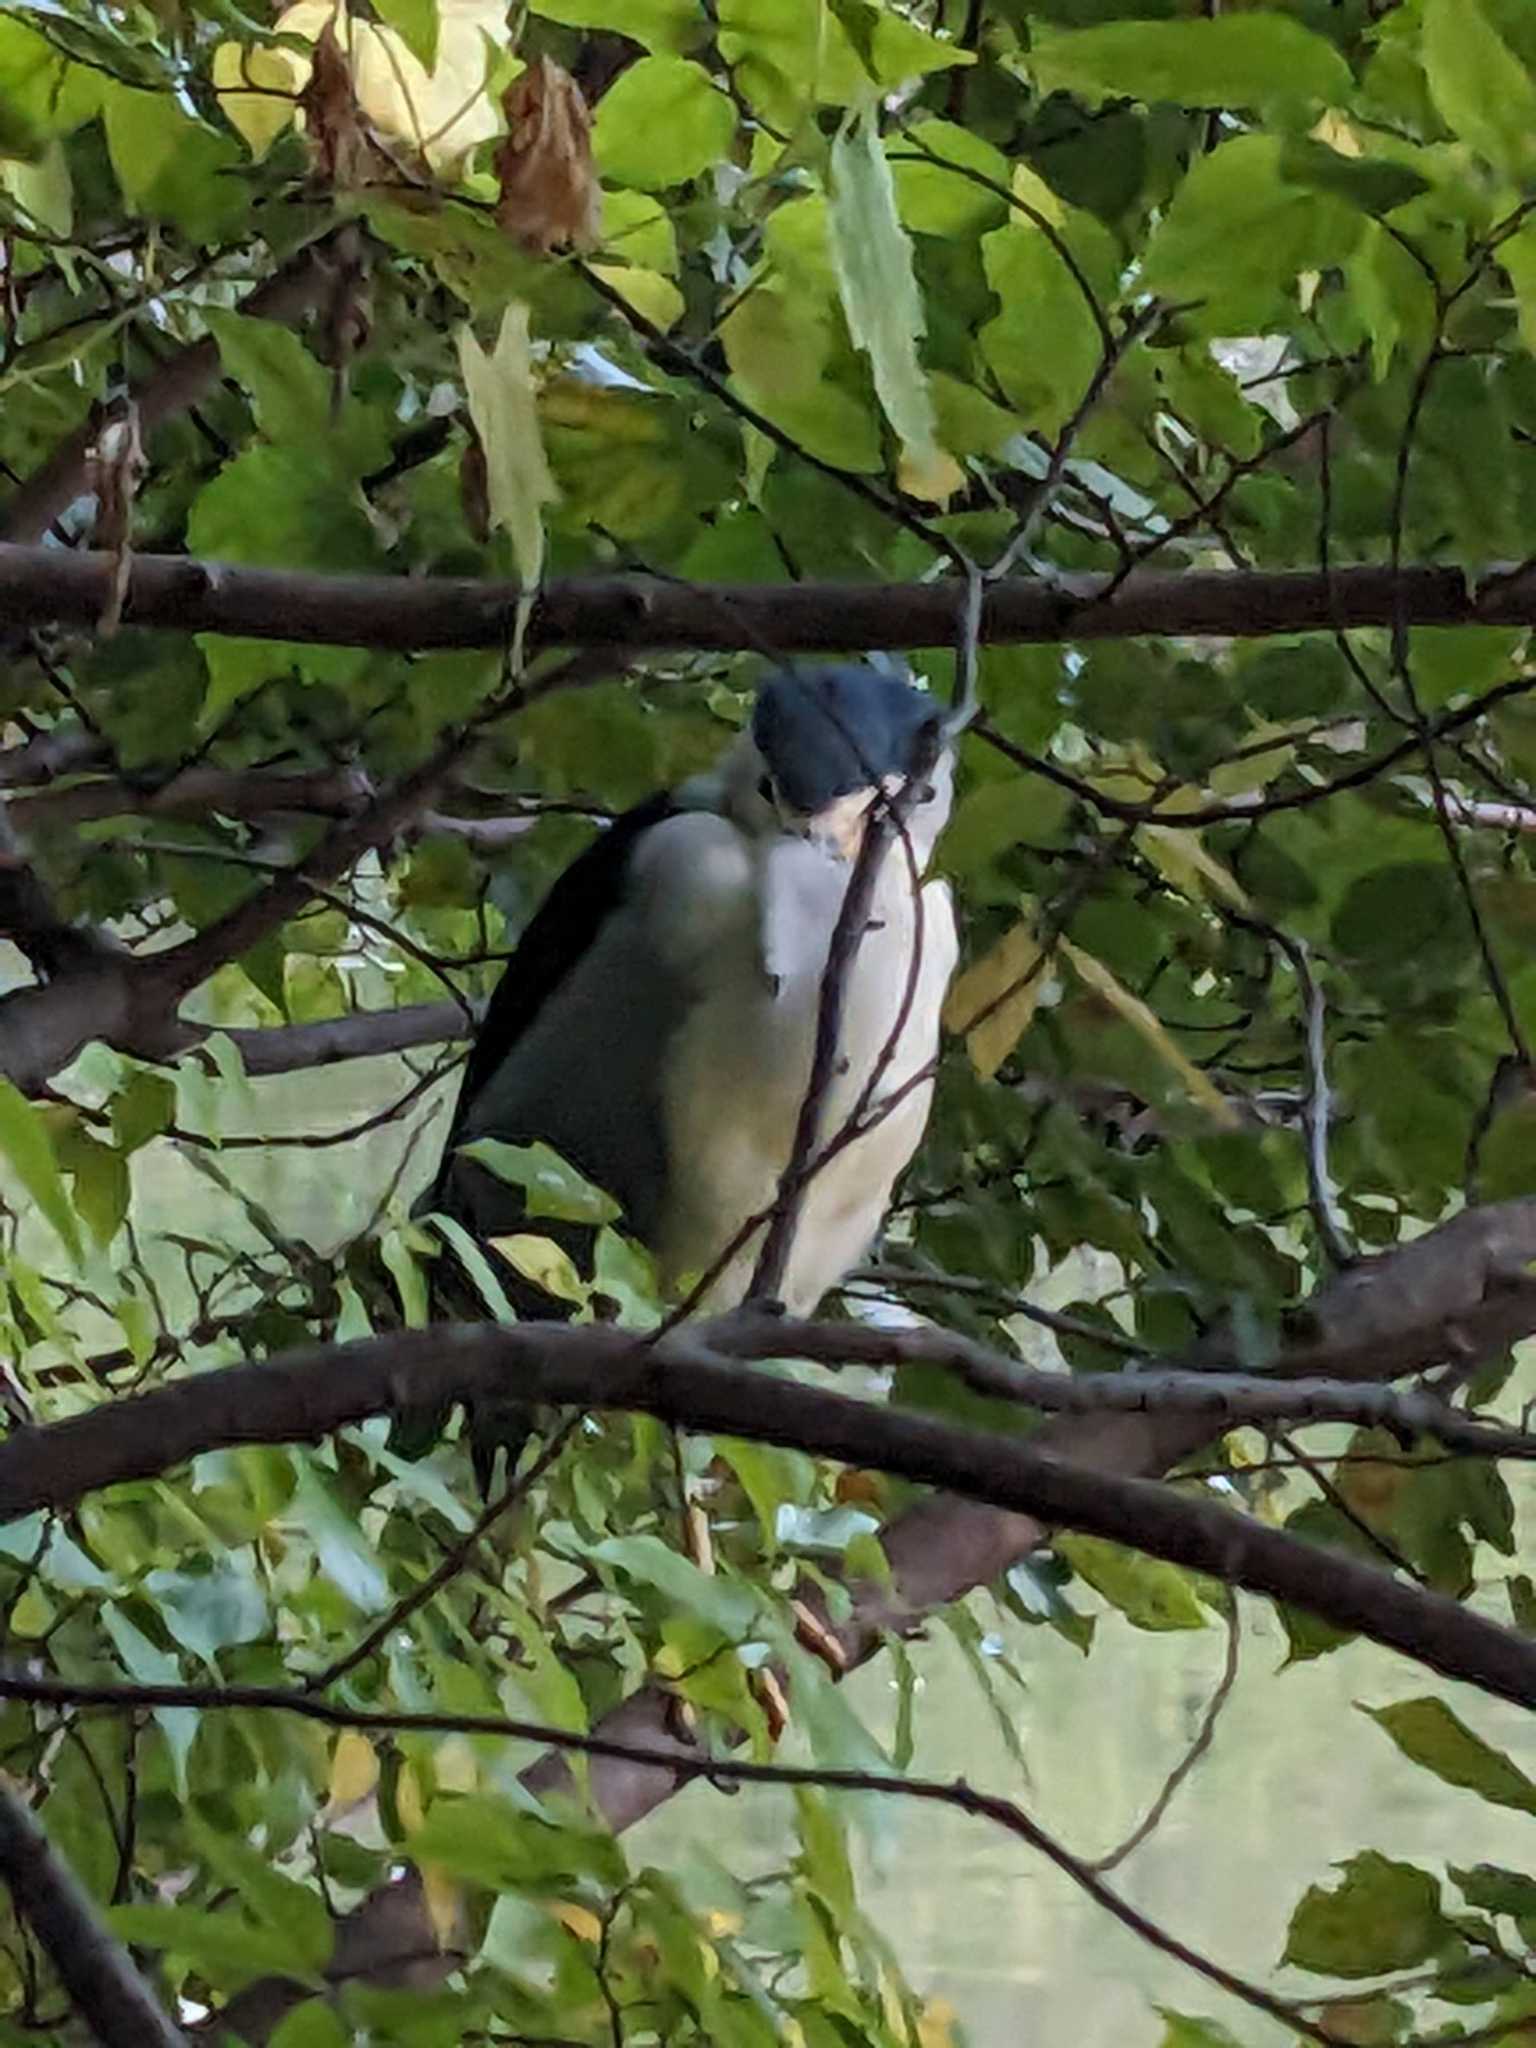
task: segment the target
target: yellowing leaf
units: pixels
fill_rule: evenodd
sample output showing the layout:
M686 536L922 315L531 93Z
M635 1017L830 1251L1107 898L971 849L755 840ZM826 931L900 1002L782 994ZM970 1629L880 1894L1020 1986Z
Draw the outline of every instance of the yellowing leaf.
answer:
M524 1233L490 1240L493 1248L526 1278L556 1298L578 1304L585 1303L587 1292L569 1255L548 1237Z
M378 1758L371 1740L362 1731L350 1729L340 1733L331 1761L326 1812L331 1817L354 1806L373 1792L380 1776Z
M491 524L507 530L520 577L527 590L537 584L543 565L544 537L541 507L557 496L540 435L528 331L529 312L526 304L514 302L507 306L494 350L487 355L467 325L459 331L459 354L469 410L485 454Z
M1329 109L1321 118L1311 131L1311 137L1347 157L1358 158L1363 154L1362 145L1356 130L1345 116L1336 110Z
M934 446L925 457L910 448L904 449L898 467L898 484L903 492L923 502L942 505L965 486L966 474L961 465L943 448Z
M653 270L594 264L593 273L612 285L628 303L656 326L664 330L670 329L682 316L685 302L679 289L670 279Z
M911 242L899 219L895 189L872 105L842 126L832 145L828 231L841 302L851 338L869 357L874 386L883 410L917 473L932 479L940 460L933 403L916 344L925 331L923 307L913 268Z
M417 1866L422 1883L424 1900L433 1929L441 1946L449 1951L453 1948L460 1930L463 1887L440 1866L432 1863L423 1863Z
M983 1080L992 1077L1029 1025L1038 1004L1044 978L1045 958L1029 913L953 983L945 1005L944 1021L948 1029L965 1037L972 1063Z
M1239 909L1247 909L1249 900L1232 873L1206 849L1198 831L1150 824L1141 828L1137 838L1164 875L1173 885L1192 897L1207 895L1217 897Z
M471 1794L478 1789L479 1769L473 1749L466 1737L452 1735L439 1746L433 1760L434 1776L438 1790Z
M222 110L258 160L294 119L298 93L309 68L293 51L228 43L217 47L212 58L212 78ZM256 90L241 93L237 88L244 85ZM287 99L272 97L276 94L290 95Z
M955 2036L954 2028L958 2017L953 2007L940 1998L926 2002L918 2016L917 2029L919 2048L954 2048Z
M1010 181L1012 192L1024 207L1028 207L1048 221L1054 227L1061 228L1066 225L1067 213L1065 204L1051 187L1026 163L1020 162L1014 166Z
M602 1934L602 1923L598 1916L588 1908L571 1901L559 1900L551 1902L549 1909L553 1917L569 1930L579 1940L594 1945L600 1941Z
M433 169L451 173L473 148L500 132L500 112L485 90L490 59L506 49L506 10L499 0L439 0L436 62L430 72L395 28L348 18L337 0L296 0L274 23L276 30L314 43L331 23L349 56L358 106L379 131L419 153ZM297 52L226 44L214 52L214 83L227 116L259 156L294 117L296 107L264 95L273 91L299 94L309 79L311 65ZM240 94L241 83L263 90Z
M1080 978L1146 1039L1149 1044L1179 1076L1190 1096L1209 1112L1225 1129L1235 1127L1235 1111L1200 1069L1180 1050L1149 1006L1121 984L1104 963L1062 938L1057 944Z
M402 1830L408 1837L420 1830L426 1818L425 1803L419 1776L414 1766L408 1763L402 1767L396 1784L395 1803Z

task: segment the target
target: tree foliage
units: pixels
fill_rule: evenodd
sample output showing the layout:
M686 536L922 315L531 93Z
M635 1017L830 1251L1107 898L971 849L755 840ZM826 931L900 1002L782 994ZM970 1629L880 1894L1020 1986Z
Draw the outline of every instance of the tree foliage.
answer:
M776 645L732 606L732 589L823 583L954 588L954 643L901 650L936 691L975 697L943 864L966 929L931 1126L879 1259L842 1303L900 1302L989 1352L911 1348L863 1396L1020 1441L1040 1422L996 1377L999 1353L1098 1379L1147 1361L1384 1380L1441 1366L1444 1400L1518 1410L1536 1134L1532 666L1522 624L1420 625L1408 599L1361 631L1224 610L1219 634L1073 637L1084 575L1111 600L1140 573L1450 566L1517 618L1536 539L1536 17L1523 0L1281 0L1209 10L1178 0L395 0L249 12L227 0L20 0L0 21L0 538L101 554L95 628L45 628L1 598L0 917L17 950L0 1012L5 1397L19 1469L34 1427L284 1351L422 1325L442 1235L410 1213L469 1024L548 882L612 815L714 757ZM914 1696L888 1754L836 1688L908 1599L939 1604L1010 1733L1030 1710L1012 1675L1041 1627L1091 1651L1107 1609L1149 1633L1238 1623L1245 1601L1170 1537L1068 1533L977 1592L893 1539L921 1488L783 1443L609 1412L550 1423L531 1475L482 1515L456 1438L409 1460L380 1412L320 1443L238 1442L0 1526L0 1743L50 1842L171 2009L292 2048L494 2041L922 2044L945 2038L851 1876L867 1784L910 1767ZM1268 1522L1313 1546L1316 1598L1280 1610L1293 1663L1346 1642L1329 1569L1344 1556L1422 1594L1424 1660L1453 1675L1431 1595L1536 1625L1529 1540L1496 1457L1444 1452L1423 1419L1198 1422L1125 1463ZM1204 1975L1307 2038L1391 2044L1529 2014L1536 1875L1475 1861L1417 1869L1366 1845L1297 1901L1275 1988ZM706 1843L666 1870L628 1855L621 1821L659 1796L605 1792L596 1756L560 1776L492 1722L705 1745L769 1766L786 1716L803 1774L782 1859L751 1881ZM518 588L480 650L367 649L279 591L244 636L134 626L133 561L146 554L309 575L500 579ZM505 1249L561 1314L653 1331L668 1307L613 1207L549 1153L505 1148L485 1163L528 1189L530 1230ZM539 629L538 583L615 573L693 587L715 652L553 647ZM1530 1776L1436 1696L1371 1708L1402 1760L1441 1781L1448 1830L1477 1799L1531 1813ZM0 2041L78 2039L47 1928L20 1897L0 1936ZM382 1056L366 1122L295 1108L284 1077L363 1053ZM1025 573L1060 598L1046 644L1002 645L985 592ZM1052 1855L1113 1911L1113 1888L1001 1799L971 1807ZM1146 2018L1170 2048L1235 2038L1192 2010ZM541 1215L593 1226L585 1269L539 1234ZM462 1242L487 1318L509 1313L491 1265ZM1488 1236L1423 1233L1497 1201ZM286 1687L330 1719L252 1699Z

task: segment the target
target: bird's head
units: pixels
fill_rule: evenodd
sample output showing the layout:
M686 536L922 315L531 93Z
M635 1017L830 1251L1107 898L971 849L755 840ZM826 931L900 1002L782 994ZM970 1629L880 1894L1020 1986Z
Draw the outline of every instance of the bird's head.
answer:
M741 823L758 834L788 833L814 841L846 861L856 856L876 794L893 795L914 774L923 780L907 826L914 843L925 856L948 816L952 767L940 742L944 708L930 696L882 670L861 663L785 668L770 675L760 690L750 728L732 763L732 808Z

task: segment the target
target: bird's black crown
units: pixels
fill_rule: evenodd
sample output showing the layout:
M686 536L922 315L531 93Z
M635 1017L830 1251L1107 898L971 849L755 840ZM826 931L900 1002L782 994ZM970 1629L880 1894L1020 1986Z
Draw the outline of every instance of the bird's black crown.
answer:
M886 776L911 774L930 745L943 710L931 697L882 671L863 664L829 664L776 671L763 684L754 710L752 733L782 799L802 813L815 813L838 797L880 783Z

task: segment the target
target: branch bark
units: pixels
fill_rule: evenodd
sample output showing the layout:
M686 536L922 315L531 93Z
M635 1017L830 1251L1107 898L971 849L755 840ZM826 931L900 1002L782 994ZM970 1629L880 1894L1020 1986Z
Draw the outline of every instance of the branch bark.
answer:
M1219 1506L1064 1456L1060 1437L1046 1449L740 1368L739 1363L838 1348L837 1327L771 1319L693 1325L655 1341L604 1325L449 1326L312 1349L179 1382L45 1427L21 1430L0 1449L0 1521L70 1507L99 1486L154 1475L209 1449L318 1438L372 1415L432 1398L468 1399L514 1380L533 1402L581 1409L638 1410L680 1427L780 1444L930 1484L1043 1528L1054 1523L1115 1540L1294 1604L1501 1697L1536 1706L1536 1643L1456 1603ZM1196 1440L1210 1432L1210 1420L1155 1414L1141 1420ZM1518 1293L1525 1327L1536 1327L1536 1286L1527 1282ZM900 1339L900 1353L922 1355L925 1332Z
M140 1977L126 1951L101 1925L91 1901L55 1850L28 1805L13 1784L0 1779L0 1876L9 1888L18 1919L29 1926L94 2039L108 2048L186 2048L186 2035L173 2024Z
M1487 567L1477 579L1449 565L1392 569L1368 564L1328 571L1142 572L1123 578L1003 579L986 587L979 638L990 645L1153 636L1253 637L1360 627L1536 623L1536 568ZM655 650L862 652L871 646L946 647L954 645L966 589L958 577L923 583L703 585L621 575L551 581L540 594L527 645ZM316 575L165 556L136 555L124 610L124 623L281 641L413 650L505 646L520 594L514 584L472 579ZM117 559L110 553L0 544L0 624L95 624L110 593Z

